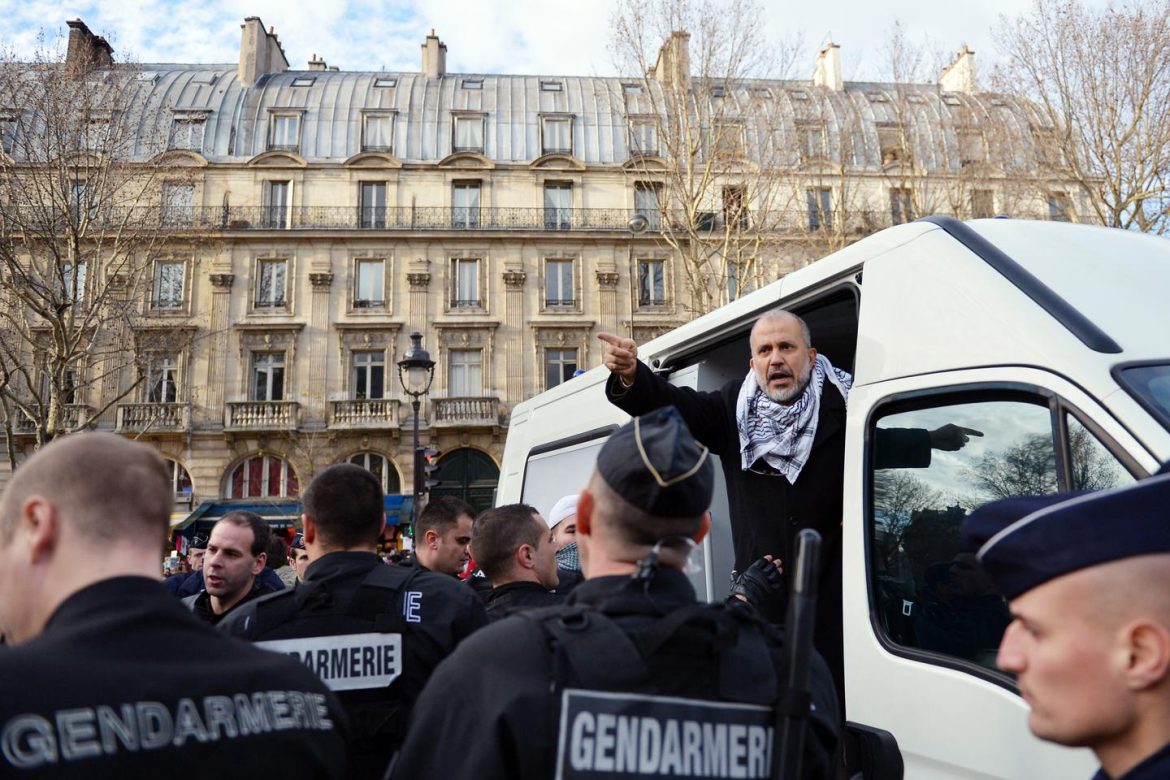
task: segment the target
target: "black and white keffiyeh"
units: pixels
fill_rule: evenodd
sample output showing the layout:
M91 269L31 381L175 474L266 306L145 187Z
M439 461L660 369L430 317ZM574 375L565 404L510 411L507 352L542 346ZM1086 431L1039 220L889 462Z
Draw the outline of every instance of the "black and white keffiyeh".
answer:
M826 376L847 401L853 378L849 374L834 367L824 355L818 354L811 370L811 377L802 394L790 406L774 402L761 387L754 369L749 371L741 387L736 406L737 425L741 451L742 470L766 474L783 474L793 485L809 457L816 431L821 397Z

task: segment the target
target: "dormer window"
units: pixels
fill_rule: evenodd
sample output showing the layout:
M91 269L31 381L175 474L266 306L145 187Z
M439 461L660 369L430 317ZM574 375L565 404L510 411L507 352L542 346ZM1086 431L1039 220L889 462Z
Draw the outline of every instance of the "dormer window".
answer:
M482 90L483 86L483 79L463 79L461 83L461 88L468 90Z
M552 92L561 92L563 89L563 84L559 81L541 81L540 85L541 91Z
M272 115L269 145L269 150L294 151L299 150L300 113L277 113Z
M394 88L397 84L397 78L389 78L379 77L375 79L373 86L376 88Z
M292 83L292 87L311 87L315 82L315 77L295 77Z

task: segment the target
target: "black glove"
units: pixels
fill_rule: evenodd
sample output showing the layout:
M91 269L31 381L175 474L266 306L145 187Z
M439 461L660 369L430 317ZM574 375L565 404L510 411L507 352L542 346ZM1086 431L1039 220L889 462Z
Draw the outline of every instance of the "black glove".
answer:
M757 560L733 580L731 588L731 597L742 596L750 605L757 606L766 599L783 591L785 586L783 574L772 561L762 558Z

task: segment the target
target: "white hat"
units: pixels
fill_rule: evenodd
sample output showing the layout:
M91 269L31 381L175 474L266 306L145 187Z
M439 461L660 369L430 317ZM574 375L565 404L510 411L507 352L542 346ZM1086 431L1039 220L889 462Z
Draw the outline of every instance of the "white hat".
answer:
M570 516L574 516L577 512L578 494L573 494L562 497L554 505L547 518L550 529L554 528L561 522Z

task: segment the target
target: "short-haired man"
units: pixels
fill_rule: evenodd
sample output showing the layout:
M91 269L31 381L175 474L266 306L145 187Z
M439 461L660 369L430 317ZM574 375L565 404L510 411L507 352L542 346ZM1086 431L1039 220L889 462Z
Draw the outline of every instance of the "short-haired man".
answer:
M414 530L415 558L417 564L431 571L457 577L463 572L470 558L469 548L475 511L470 505L454 497L445 496L431 499L419 515Z
M197 575L201 576L203 561L206 551L208 540L207 536L203 534L196 534L188 544L187 560L191 571L173 575L164 579L163 584L172 594L179 595L180 589L188 579Z
M303 532L298 532L294 537L289 548L289 563L295 569L297 582L303 582L306 570L309 563L309 556L305 545Z
M201 774L226 777L338 778L345 777L344 714L324 685L298 663L268 654L220 635L193 616L159 585L158 552L166 534L173 501L172 479L163 459L150 447L107 433L79 433L55 440L16 469L0 498L0 628L13 648L0 654L0 765L3 776L141 778Z
M263 644L266 649L292 654L312 667L340 697L352 721L351 774L355 777L383 777L391 755L402 740L414 701L437 664L471 633L487 623L484 608L473 592L456 579L416 567L386 566L375 552L386 522L380 481L370 472L353 464L338 464L319 472L303 495L304 540L310 560L302 585L242 606L220 625L222 630Z
M1017 677L1020 692L1030 707L1029 726L1036 736L1059 744L1091 747L1102 765L1094 780L1159 780L1170 777L1170 525L1166 514L1170 501L1170 473L1161 473L1131 486L1073 497L1063 496L1001 500L979 507L964 522L962 532L989 576L1008 601L1013 619L1000 643L997 664Z
M512 504L485 510L474 521L471 549L477 563L493 587L484 596L489 620L495 621L518 610L554 605L562 602L562 597L553 592L559 583L555 544L552 530L536 509L524 504Z
M261 516L245 510L235 510L225 515L213 526L204 563L204 590L200 593L186 598L182 601L206 622L216 624L231 610L241 604L271 592L271 588L257 579L266 565L271 529Z
M518 780L580 775L772 777L770 751L779 751L772 727L779 712L790 711L781 673L783 648L777 632L745 606L700 605L682 566L709 529L714 476L710 452L695 442L672 407L633 420L614 433L599 451L597 465L578 503L578 542L586 579L574 592L571 605L518 613L491 625L470 638L438 668L418 702L407 738L392 771L392 778L505 777ZM812 707L794 710L809 719L801 778L836 777L832 756L836 748L837 702L827 667L814 652ZM433 742L438 734L459 736L458 750L437 750ZM629 725L636 723L637 737L629 739Z

